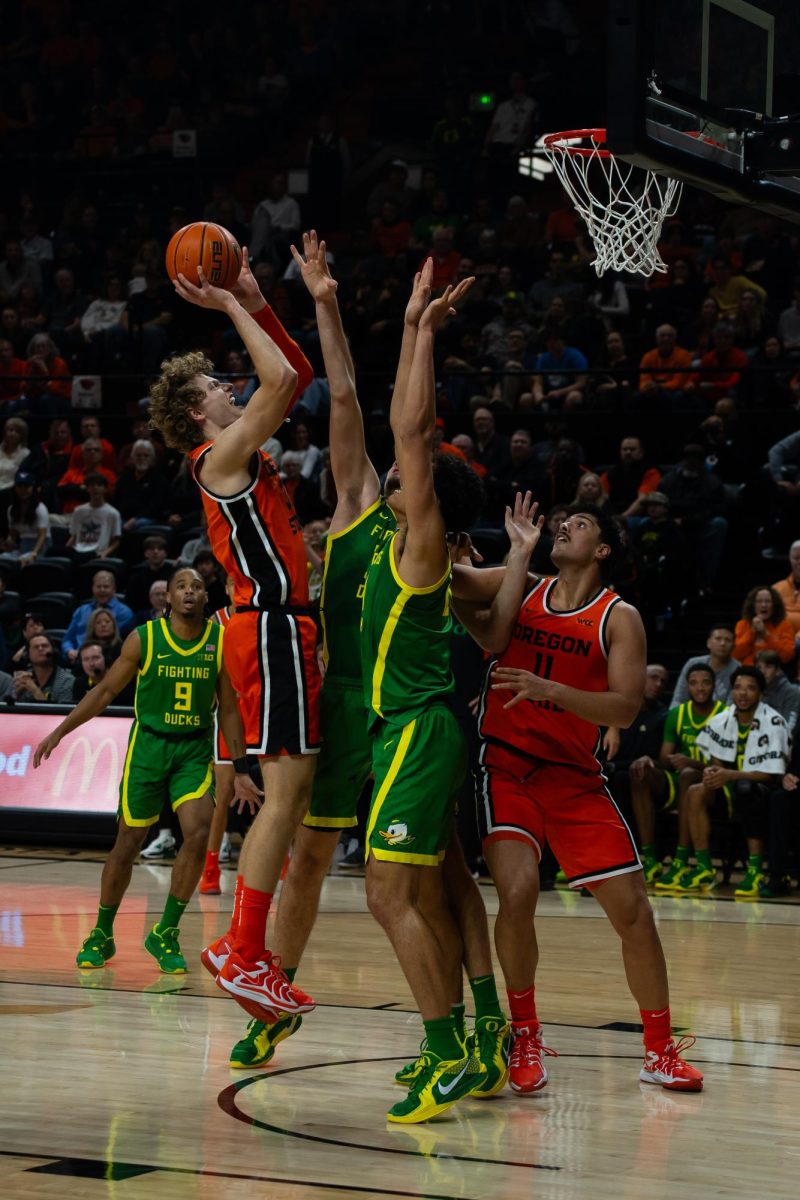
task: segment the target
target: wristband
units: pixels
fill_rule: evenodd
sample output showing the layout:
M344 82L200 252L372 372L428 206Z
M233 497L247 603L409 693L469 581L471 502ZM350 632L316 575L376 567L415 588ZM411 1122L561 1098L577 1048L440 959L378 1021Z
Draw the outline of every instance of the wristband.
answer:
M247 755L245 755L238 758L232 759L235 773L240 774L249 774L249 767Z

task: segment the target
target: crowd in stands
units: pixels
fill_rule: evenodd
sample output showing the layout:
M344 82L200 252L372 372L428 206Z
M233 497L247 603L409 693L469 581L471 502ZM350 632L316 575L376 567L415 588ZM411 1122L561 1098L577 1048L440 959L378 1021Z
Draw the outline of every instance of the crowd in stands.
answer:
M477 3L448 32L463 67L433 99L415 76L400 123L381 108L379 138L358 98L425 39L439 7L394 5L238 5L247 44L233 21L199 23L187 11L178 49L174 14L155 12L146 40L109 14L97 32L88 13L66 4L24 7L0 44L0 144L26 164L2 184L0 211L0 702L70 703L96 684L134 624L164 612L166 579L175 562L195 564L206 578L212 609L226 603L185 459L168 450L149 426L143 396L164 355L202 346L245 406L256 385L243 345L218 315L182 306L165 276L162 251L174 230L199 217L224 223L248 250L261 291L315 366L316 376L288 422L268 444L304 526L313 593L319 595L326 525L337 501L326 442L329 399L311 305L288 248L311 223L325 236L357 371L369 453L382 473L393 459L387 400L411 278L428 255L433 258L435 287L475 275L465 305L438 340L436 453L463 457L484 482L486 506L472 539L490 563L504 554L503 513L517 490L532 490L548 516L533 567L549 571L549 548L567 505L577 502L606 506L626 529L630 553L613 585L642 609L653 648L697 601L715 618L699 674L713 687L702 706L730 705L732 677L740 665L761 671L760 698L795 725L800 581L800 238L794 225L690 191L662 236L665 275L596 277L586 231L563 193L518 172L518 156L549 124L547 81L589 58L590 5L577 24L556 4L547 18ZM644 781L658 800L666 784L633 765L645 756L664 773L665 717L654 672L644 714L651 748L634 753L635 729L624 734L616 762L644 814ZM99 172L144 170L169 157L177 184L154 187L152 201L114 195ZM80 412L72 405L76 382L95 373L103 378L103 409ZM197 172L189 183L173 153L183 130L196 131ZM489 75L498 99L484 114L467 103ZM677 680L672 708L688 703L694 676L685 667ZM519 37L535 34L539 53L519 71ZM60 191L35 165L39 157L70 183ZM211 69L221 48L237 71ZM397 27L394 49L384 36L386 19Z

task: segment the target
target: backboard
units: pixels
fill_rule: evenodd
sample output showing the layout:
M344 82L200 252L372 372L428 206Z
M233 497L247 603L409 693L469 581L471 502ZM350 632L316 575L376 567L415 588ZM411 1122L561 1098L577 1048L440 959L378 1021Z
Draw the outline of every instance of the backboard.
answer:
M607 130L608 145L618 157L691 183L732 202L756 205L761 210L800 223L800 0L609 0Z

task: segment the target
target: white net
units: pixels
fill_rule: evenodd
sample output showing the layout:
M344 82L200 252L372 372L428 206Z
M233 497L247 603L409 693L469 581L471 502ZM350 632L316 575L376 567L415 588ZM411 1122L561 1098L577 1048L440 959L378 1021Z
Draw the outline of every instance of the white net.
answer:
M544 139L545 152L584 221L596 252L593 263L598 277L608 270L624 271L649 276L655 272L664 273L668 269L658 250L664 220L676 211L682 188L681 182L616 159L605 147L605 130L580 130L548 135Z

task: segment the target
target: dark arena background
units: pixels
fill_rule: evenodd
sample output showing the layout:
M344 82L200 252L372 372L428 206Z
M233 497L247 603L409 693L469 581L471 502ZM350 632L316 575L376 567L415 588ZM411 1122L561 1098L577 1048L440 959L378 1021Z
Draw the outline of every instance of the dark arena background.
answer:
M358 1197L573 1200L666 1200L678 1191L728 1200L796 1195L800 1055L800 760L796 739L800 705L800 15L792 0L451 0L282 0L225 4L20 0L0 4L0 1037L0 1193L5 1197L135 1200L265 1196L279 1200ZM211 613L229 603L189 459L150 424L150 390L167 359L200 349L243 409L260 386L256 369L226 312L189 305L172 286L164 254L175 233L193 222L215 222L243 248L262 296L311 365L310 382L267 445L305 538L311 613L317 622L336 493L328 434L332 403L314 302L291 251L312 228L324 242L354 369L367 453L382 483L396 458L389 408L413 277L431 257L433 295L473 275L475 282L435 341L435 456L454 455L483 481L483 509L465 532L489 569L507 559L506 507L529 489L546 519L531 570L556 575L550 554L568 508L587 504L613 516L624 546L607 585L640 612L647 637L647 682L640 712L628 729L602 728L600 754L609 792L635 836L669 969L674 1033L698 1038L689 1057L706 1075L703 1092L686 1094L640 1083L642 1024L627 990L616 935L587 888L571 888L547 847L540 863L538 1006L551 1056L546 1090L463 1103L425 1124L387 1125L394 1073L417 1054L421 1026L413 994L364 897L372 781L353 800L359 823L341 830L299 980L318 1005L269 1065L231 1071L228 1057L246 1019L200 967L200 951L226 930L249 816L231 807L219 855L219 883L192 896L180 925L187 973L162 972L141 946L163 908L185 832L168 804L147 833L115 925L116 956L103 970L78 969L75 956L93 926L105 854L112 845L134 714L132 684L34 770L35 749L107 675L131 630L164 617L167 582L177 565L201 573ZM679 853L680 772L702 759L681 728L696 718L685 667L694 659L711 666L718 709L731 706L734 667L758 667L760 700L786 723L784 757L744 809L733 792L714 792L708 845ZM554 131L603 134L598 142L641 191L646 169L683 184L654 241L658 270L596 272L594 231L561 183L543 139ZM454 706L478 768L476 714L487 658L456 617L451 636ZM455 827L493 928L500 902L482 854L472 774L460 792ZM595 162L592 182L605 206L615 203Z

